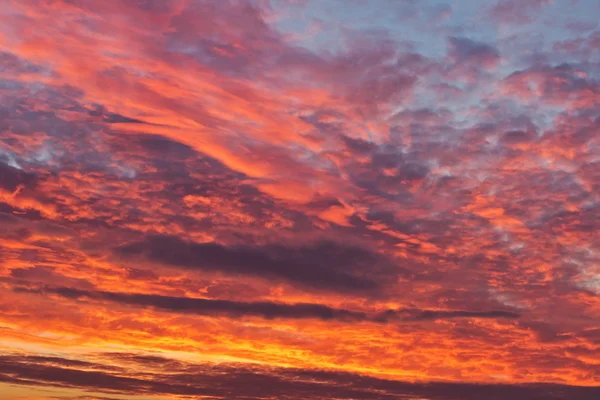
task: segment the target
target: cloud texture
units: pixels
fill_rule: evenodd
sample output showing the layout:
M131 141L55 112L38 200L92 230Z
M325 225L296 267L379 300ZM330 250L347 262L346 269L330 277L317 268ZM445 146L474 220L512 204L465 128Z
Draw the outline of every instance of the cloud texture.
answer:
M506 399L594 399L600 396L600 32L597 1L486 0L481 2L290 0L6 0L0 7L0 399L172 398L247 399Z

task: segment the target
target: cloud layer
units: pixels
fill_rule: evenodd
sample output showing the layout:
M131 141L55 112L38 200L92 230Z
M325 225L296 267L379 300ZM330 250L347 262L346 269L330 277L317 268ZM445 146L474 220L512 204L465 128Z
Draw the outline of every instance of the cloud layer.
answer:
M425 398L432 400L490 398L597 399L600 371L600 36L597 1L488 0L480 2L291 0L233 0L103 1L11 0L0 5L0 298L0 391L8 399L173 397L326 399Z

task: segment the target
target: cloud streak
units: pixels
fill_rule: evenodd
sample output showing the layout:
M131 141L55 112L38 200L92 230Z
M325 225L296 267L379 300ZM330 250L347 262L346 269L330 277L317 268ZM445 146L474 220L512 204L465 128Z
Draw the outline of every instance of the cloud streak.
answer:
M131 293L122 293L99 291L88 291L65 287L48 287L41 289L31 289L16 287L16 291L46 294L53 294L70 299L87 299L113 302L132 306L153 307L160 310L194 314L213 317L221 317L236 318L248 316L270 319L317 319L325 321L352 322L373 322L377 323L423 321L462 318L502 318L515 319L520 317L519 313L504 311L420 310L414 309L388 310L370 313L345 309L334 308L318 304L302 303L288 304L269 302L241 302L210 299L166 296Z
M43 385L70 385L99 392L107 390L123 395L140 394L156 394L189 396L200 395L216 399L239 395L235 390L242 390L245 399L258 399L267 396L286 396L290 391L304 398L321 398L326 395L340 398L369 399L394 398L407 399L419 396L439 400L477 399L486 393L492 393L492 399L500 399L506 396L517 399L540 399L566 395L584 400L593 398L599 391L595 388L573 388L556 385L468 385L441 383L421 384L409 384L331 371L311 371L292 369L265 369L259 366L221 365L186 363L175 363L161 357L130 354L95 355L106 360L125 362L136 368L151 369L142 378L125 375L120 371L114 371L109 365L100 363L91 364L96 370L79 371L73 368L74 364L68 360L52 358L6 355L0 356L0 371L9 373L14 377L9 379L8 374L0 374L0 381L9 383Z

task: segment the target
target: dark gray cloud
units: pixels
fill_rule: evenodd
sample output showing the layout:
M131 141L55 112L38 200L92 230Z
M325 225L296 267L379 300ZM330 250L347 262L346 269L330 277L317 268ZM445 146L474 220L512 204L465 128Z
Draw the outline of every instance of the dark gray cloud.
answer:
M115 113L107 113L107 114L103 116L103 121L107 123L139 123L144 124L147 123L143 121L138 119L128 117Z
M6 190L11 192L16 190L20 186L27 187L35 185L36 181L36 175L20 170L5 163L0 159L0 187Z
M253 303L224 300L163 296L157 295L136 294L95 291L87 291L70 288L46 288L45 292L54 293L67 298L86 298L116 302L130 305L146 307L150 306L163 310L211 316L223 316L233 318L248 316L256 316L268 319L302 319L309 318L327 320L354 321L367 320L367 315L361 312L333 308L322 305L305 303L289 304L266 302L251 302Z
M392 320L396 319L404 321L421 321L446 319L465 318L484 318L488 319L501 318L515 319L520 317L520 313L509 311L503 311L499 310L485 311L447 310L430 310L408 309L403 309L395 311L391 310L383 313L379 316L385 319Z
M297 247L279 245L253 246L226 246L215 243L193 243L174 236L150 236L141 241L129 244L116 248L116 254L125 257L142 255L155 262L192 269L249 275L262 278L281 279L292 283L324 289L339 290L371 291L383 286L383 282L375 280L389 265L389 260L382 256L362 248L338 244L334 242L323 242Z
M434 320L464 318L504 318L515 319L520 317L519 313L508 311L495 310L489 311L404 309L368 313L363 311L335 308L319 304L303 303L290 304L269 302L246 302L226 300L195 298L129 293L119 293L115 292L82 290L68 287L47 287L40 289L29 289L16 286L15 291L52 294L71 299L88 299L114 302L132 306L149 307L175 312L217 317L237 318L247 316L251 316L269 319L318 319L326 321L387 323L416 322Z
M45 219L38 210L28 209L22 209L14 207L6 203L0 202L0 218L8 218L7 214L18 214L20 218L30 220L40 220Z

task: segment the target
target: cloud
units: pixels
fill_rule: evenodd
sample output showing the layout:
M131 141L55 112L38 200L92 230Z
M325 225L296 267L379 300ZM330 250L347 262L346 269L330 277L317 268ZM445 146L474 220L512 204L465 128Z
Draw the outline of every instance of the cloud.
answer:
M492 318L490 319L501 318L516 319L522 316L518 313L509 311L465 311L461 310L453 311L448 311L420 310L402 309L400 310L391 312L393 316L402 320L418 321L437 320L460 318ZM380 315L383 316L389 316L390 312L385 312Z
M582 111L591 109L598 96L600 85L598 81L588 76L586 69L578 65L565 64L553 66L549 65L541 65L522 70L517 70L502 80L502 87L513 96L519 96L521 100L525 102L535 100L553 106L562 106L577 109Z
M281 279L293 283L321 289L340 290L372 291L384 283L376 280L378 272L389 266L389 262L386 258L359 247L342 245L334 242L322 242L296 247L280 245L252 246L225 246L215 243L194 243L172 236L149 236L142 241L123 245L116 249L116 253L123 257L144 255L149 260L161 263L190 269L211 271L246 275L270 279ZM365 276L363 268L370 265L370 276Z
M81 388L97 392L111 392L122 395L146 395L150 394L180 396L208 396L212 398L239 398L241 392L244 399L257 399L265 397L319 399L325 397L345 399L408 399L418 397L436 400L461 400L478 399L482 396L497 400L509 397L518 400L573 398L584 400L596 399L598 388L551 385L493 385L434 383L427 384L399 382L333 371L272 368L244 365L236 363L207 364L174 362L160 357L121 353L95 355L98 359L133 362L132 366L138 370L144 370L145 374L135 377L126 372L114 371L109 365L100 363L88 364L96 370L76 370L72 362L60 359L11 355L0 356L0 382L48 386L65 386Z
M598 386L599 209L600 173L598 146L600 87L597 60L599 44L591 2L501 1L428 6L422 2L315 1L202 0L124 1L19 0L0 6L0 253L0 342L6 347L90 363L71 365L56 359L11 359L2 380L59 385L57 396L80 388L145 395L238 398L242 396L285 398L291 381L297 398L443 398L570 398L587 396L570 388L526 386L486 386L482 383L549 382ZM183 361L161 360L83 356L83 351L117 351L124 348L198 359L243 361L243 365L213 374L199 386ZM367 371L370 375L404 377L410 380L463 382L465 386L407 385L354 375ZM318 20L317 34L300 35ZM296 366L294 372L281 372L280 365ZM307 371L336 367L339 373Z
M552 3L554 0L499 0L491 9L490 14L497 22L513 24L524 24L532 22L544 7Z
M485 67L492 67L499 61L500 57L499 51L491 45L476 41L468 38L460 37L449 37L450 51L450 56L456 64L470 63L479 64Z
M34 174L28 173L6 164L0 161L0 188L12 193L20 187L31 187L35 186L36 178Z
M520 317L519 313L508 311L474 311L452 310L427 310L411 309L389 310L381 312L371 312L334 308L325 305L305 303L288 304L269 302L245 302L225 300L167 296L131 293L120 293L100 291L91 291L65 287L55 287L47 286L42 289L29 289L16 286L15 291L48 294L55 294L68 299L76 299L85 298L93 300L108 301L132 306L151 307L161 310L215 317L237 318L246 316L270 319L314 319L349 323L356 322L374 322L378 323L411 322L442 320L461 318L475 318L492 319L499 318L516 319Z
M268 319L303 319L308 318L326 320L348 321L347 322L368 320L367 315L362 312L331 308L323 305L315 304L286 304L267 302L261 302L249 303L223 300L177 297L154 295L87 291L69 288L46 288L44 292L57 294L64 297L73 299L86 298L109 301L130 305L156 308L176 312L189 313L216 317L221 316L232 318L247 316L256 316Z

